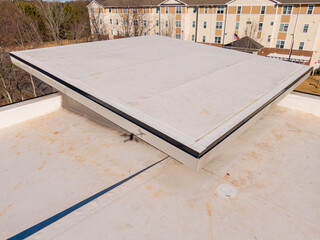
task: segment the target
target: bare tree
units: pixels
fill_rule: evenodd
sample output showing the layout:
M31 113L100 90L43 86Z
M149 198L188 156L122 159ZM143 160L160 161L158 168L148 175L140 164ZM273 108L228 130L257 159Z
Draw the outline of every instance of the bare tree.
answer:
M90 13L90 18L91 32L94 38L94 40L97 40L108 39L108 29L107 25L105 21L105 16L103 12L105 10L101 7L99 7L96 12L94 8L89 9Z
M244 36L248 37L258 42L262 41L261 40L261 35L259 39L258 36L259 31L258 27L258 24L255 22L251 22L253 21L248 20L246 26L246 28L244 30ZM250 52L251 48L251 42L247 40L246 45L244 48L244 52Z
M169 16L168 19L163 19L161 22L161 30L160 34L164 36L173 37L174 37L175 33L175 20L173 16Z
M86 8L87 2L62 3L58 2L33 2L4 0L0 2L1 15L0 13L0 105L16 102L35 97L50 93L56 90L19 68L16 67L11 63L8 51L35 48L47 41L54 39L57 45L60 44L61 39L69 38L78 40L83 36L90 36L90 30L88 18L88 12Z
M39 28L38 21L29 16L28 15L23 5L23 3L20 3L16 5L16 10L19 15L19 16L24 23L26 28L29 29L29 35L33 37L28 37L28 41L31 45L31 49L33 47L34 43L41 44L42 46L43 42L43 38L39 30Z
M258 31L258 26L256 22L252 22L249 18L246 23L246 28L244 30L244 35L249 37L253 39L254 37L255 39Z
M8 102L8 103L12 103L13 102L11 92L9 88L8 88L4 77L6 72L5 73L5 69L7 69L7 67L5 63L5 55L0 53L0 76L1 84L2 84L0 88L0 94L2 90L3 93L4 91L4 96L1 98L5 98ZM1 52L3 52L2 50ZM0 102L1 104L1 100Z
M0 4L0 9L2 9L0 16L0 45L3 47L12 47L13 45L17 46L21 49L37 47L37 46L42 44L43 40L40 32L37 20L28 15L25 11L25 2L20 2L2 1Z
M75 2L71 2L69 3L73 9L70 23L69 36L69 37L77 42L82 38L84 38L88 39L90 35L90 25L88 12L86 8L87 4L88 4L87 1L79 1Z
M67 18L69 17L66 11L64 11L64 5L60 2L56 1L52 2L44 1L37 0L36 5L37 8L45 24L46 28L50 35L56 43L56 45L60 45L61 37L61 29L60 29L63 23L66 22Z
M129 9L123 9L123 11L116 20L118 23L118 25L116 21L116 25L120 36L128 37L139 36L148 35L152 32L155 27L154 22L148 14L143 13L139 13L137 9L135 8L131 8Z
M23 70L15 66L11 63L9 53L2 48L0 50L0 106L10 103L16 102L35 97L50 93L56 90L44 83Z

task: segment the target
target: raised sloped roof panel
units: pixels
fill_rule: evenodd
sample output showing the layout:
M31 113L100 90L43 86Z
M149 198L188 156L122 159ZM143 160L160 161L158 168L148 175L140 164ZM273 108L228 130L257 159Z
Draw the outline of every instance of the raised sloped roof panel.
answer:
M85 98L88 102L82 102L102 114L105 109L113 114L105 116L127 130L136 134L141 138L179 160L183 162L190 156L196 159L201 158L272 102L311 72L310 67L220 48L159 36L147 36L127 39L115 40L15 52L11 53L14 63L34 74L76 100L81 102ZM173 152L172 148L180 150L185 154L181 158ZM149 134L157 139L149 138Z

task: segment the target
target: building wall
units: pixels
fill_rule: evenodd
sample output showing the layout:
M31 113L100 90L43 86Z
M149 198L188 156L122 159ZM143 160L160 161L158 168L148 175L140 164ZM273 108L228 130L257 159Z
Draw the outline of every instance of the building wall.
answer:
M148 21L147 27L143 31L139 30L139 35L150 34L159 34L191 41L202 42L215 45L224 44L234 41L234 32L240 37L249 36L264 46L275 51L280 47L286 49L290 49L293 43L293 50L298 50L302 41L304 44L302 54L309 51L313 52L311 66L320 56L320 4L314 5L313 14L307 14L308 4L296 5L292 5L292 9L291 14L284 14L282 5L276 5L275 2L268 0L237 0L232 2L226 6L220 6L224 8L222 15L218 13L219 6L200 6L196 7L198 12L194 12L194 7L186 6L179 2L171 0L161 4L157 13L157 7L138 8L136 18ZM101 17L104 22L103 27L103 33L107 33L112 38L117 35L123 35L126 27L123 24L123 9L105 8ZM93 15L91 9L94 8L95 16L99 15L98 10L99 4L93 3L88 6L91 19ZM280 24L288 24L287 31L280 31ZM309 24L308 32L303 31L305 24ZM133 27L128 35L134 36ZM181 13L177 13L177 8L181 8ZM221 30L217 24L218 21L222 26ZM238 7L242 7L240 13L238 13ZM239 23L239 29L236 29L236 23ZM259 30L259 24L262 24L262 29ZM180 20L180 25L175 23ZM128 9L131 13L134 9ZM264 6L264 12L261 11ZM112 24L109 22L112 18ZM119 24L116 24L118 18Z

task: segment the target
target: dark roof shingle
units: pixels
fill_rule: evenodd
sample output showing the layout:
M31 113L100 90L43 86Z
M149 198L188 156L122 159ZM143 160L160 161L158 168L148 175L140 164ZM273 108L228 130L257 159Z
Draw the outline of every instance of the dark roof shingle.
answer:
M263 48L264 46L259 43L251 38L247 36L244 37L240 39L229 43L224 45L224 47L230 47L246 49L254 49L258 50Z

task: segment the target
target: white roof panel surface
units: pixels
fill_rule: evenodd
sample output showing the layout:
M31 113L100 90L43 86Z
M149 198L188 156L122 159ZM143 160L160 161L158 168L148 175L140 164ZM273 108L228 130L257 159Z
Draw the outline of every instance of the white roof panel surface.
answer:
M110 239L133 239L144 240L157 239L192 240L197 239L284 240L320 240L320 179L319 175L320 143L320 98L299 94L291 94L283 100L288 107L275 106L261 119L237 139L218 157L197 172L191 170L142 141L126 141L121 131L102 125L64 109L6 128L0 130L0 189L0 238L49 240ZM12 108L21 119L28 111L36 110L31 106L22 112L13 103ZM151 165L148 169L126 181L129 177ZM109 188L105 194L95 197L96 193ZM313 114L303 112L301 110L313 108ZM227 196L229 189L236 189L235 194ZM6 119L5 111L0 112L0 119ZM75 210L65 215L65 210L71 208ZM89 198L92 200L84 204L78 204ZM303 106L299 111L289 109ZM39 224L46 220L49 225ZM58 213L59 217L52 219Z
M32 69L41 73L67 88L72 90L128 120L132 123L193 156L199 158L262 109L307 75L311 71L310 67L225 49L159 36L147 36L127 39L105 41L15 52L10 54L15 63L19 62L27 66L26 70ZM144 139L155 146L161 148L154 142Z
M52 113L8 128L0 129L0 188L2 193L0 197L0 239L6 239L60 212L95 194L105 188L113 185L146 167L151 165L166 157L165 154L145 143L132 141L123 142L127 138L115 129L105 127L86 118L73 113L64 109ZM25 239L20 236L13 239Z

